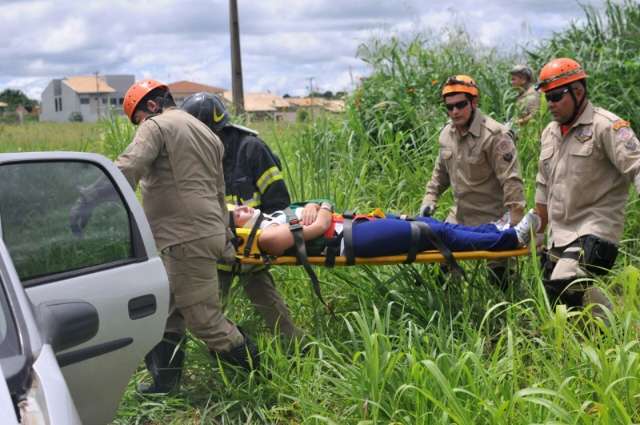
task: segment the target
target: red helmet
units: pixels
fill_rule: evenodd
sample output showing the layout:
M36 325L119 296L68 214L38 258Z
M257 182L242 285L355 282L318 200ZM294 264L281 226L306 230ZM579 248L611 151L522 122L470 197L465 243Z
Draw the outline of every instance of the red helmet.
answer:
M572 59L568 58L559 58L549 61L541 70L539 76L539 80L536 85L536 89L545 92L545 93L555 88L563 86L573 82L587 78L587 74L579 63Z
M442 96L455 93L466 93L477 97L479 94L479 90L477 85L475 81L470 77L466 75L456 75L448 78L444 84L442 90Z
M150 92L155 89L160 88L168 89L168 85L152 79L145 79L147 80L142 80L135 83L128 89L124 97L123 106L124 111L132 123L136 124L133 120L133 116L141 100Z

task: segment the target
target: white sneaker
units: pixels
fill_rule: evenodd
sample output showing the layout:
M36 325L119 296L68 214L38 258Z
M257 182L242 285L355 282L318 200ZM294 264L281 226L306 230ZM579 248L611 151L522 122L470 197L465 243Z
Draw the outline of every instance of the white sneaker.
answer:
M517 235L518 240L520 244L525 246L528 245L531 239L531 230L538 233L540 226L541 222L540 218L536 213L534 209L530 209L527 213L519 223L514 226L514 229Z

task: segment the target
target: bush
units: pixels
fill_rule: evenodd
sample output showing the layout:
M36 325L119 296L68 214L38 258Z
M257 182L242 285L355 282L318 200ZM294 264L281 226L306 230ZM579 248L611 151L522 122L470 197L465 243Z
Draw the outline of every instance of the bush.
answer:
M83 117L81 113L79 112L71 112L68 119L71 122L83 122Z
M296 115L296 122L303 123L303 122L307 122L309 119L309 112L305 109L300 108L300 109L297 110Z

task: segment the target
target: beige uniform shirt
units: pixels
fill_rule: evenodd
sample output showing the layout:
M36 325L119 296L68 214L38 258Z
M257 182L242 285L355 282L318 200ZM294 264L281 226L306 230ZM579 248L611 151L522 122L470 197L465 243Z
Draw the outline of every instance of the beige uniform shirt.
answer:
M196 118L181 110L170 108L159 115L146 119L139 127L132 142L115 162L134 189L140 181L144 209L159 249L210 236L225 234L228 213L224 199L225 190L222 163L224 149L221 142L210 129Z
M461 135L450 122L441 132L439 140L439 154L430 180L426 186L426 192L423 203L435 202L446 189L451 186L455 203L455 210L448 220L468 225L476 225L496 220L504 214L505 210L515 205L524 206L523 182L520 173L516 150L511 134L505 126L486 116L478 108L467 134Z
M516 101L516 106L518 110L519 114L518 118L525 122L531 118L538 110L540 106L540 95L535 89L533 85L530 85L527 89L517 96Z
M551 247L564 247L583 235L591 234L615 243L619 242L622 235L624 220L624 212L630 182L635 180L636 189L640 190L640 144L629 124L612 113L588 103L582 114L566 135L562 136L559 124L555 122L550 123L543 132L539 168L536 181L536 203L547 205L550 227L549 243Z

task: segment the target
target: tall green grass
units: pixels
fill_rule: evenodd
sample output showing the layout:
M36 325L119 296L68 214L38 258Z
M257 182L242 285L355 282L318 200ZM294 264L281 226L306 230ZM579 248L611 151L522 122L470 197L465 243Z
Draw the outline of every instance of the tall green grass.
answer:
M101 137L100 126L90 123L48 123L28 122L22 125L14 125L0 124L0 152L58 151L96 151L96 141Z

